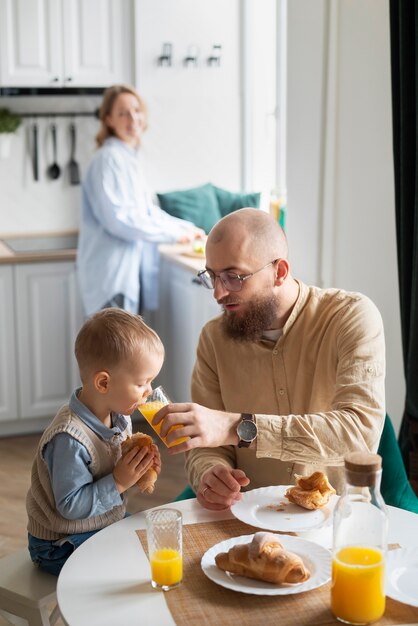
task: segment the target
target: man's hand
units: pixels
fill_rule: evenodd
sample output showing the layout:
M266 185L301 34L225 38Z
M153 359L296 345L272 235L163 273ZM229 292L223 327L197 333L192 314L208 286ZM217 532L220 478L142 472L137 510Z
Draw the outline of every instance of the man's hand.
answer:
M192 228L184 233L177 239L177 243L188 243L192 242L196 239L203 239L207 236L204 230L197 227L192 227Z
M197 500L204 508L212 510L223 510L228 508L241 499L242 495L240 491L241 487L249 485L250 481L243 471L238 469L233 469L222 464L217 464L205 472L202 477L199 486L197 494Z
M216 447L224 445L237 445L238 439L236 428L241 419L241 415L209 409L195 403L174 403L164 406L154 417L152 422L154 426L162 422L160 433L161 437L165 437L168 445L183 437L189 437L187 441L169 448L168 452L172 454L181 453L199 447ZM175 424L181 426L169 432Z
M121 493L125 492L128 488L135 484L141 477L154 463L156 456L155 450L151 447L146 446L142 448L134 447L118 460L113 470L113 475L117 489Z

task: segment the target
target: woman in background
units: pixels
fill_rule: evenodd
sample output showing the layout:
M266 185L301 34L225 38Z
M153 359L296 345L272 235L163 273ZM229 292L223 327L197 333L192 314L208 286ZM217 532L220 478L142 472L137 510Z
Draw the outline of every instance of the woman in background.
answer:
M153 195L146 182L139 161L139 149L142 133L147 129L147 114L144 102L133 87L116 84L105 91L100 111L101 128L96 138L98 149L90 164L82 184L82 207L77 259L77 271L85 313L89 316L99 309L110 306L117 306L133 313L156 309L158 305L158 272L159 262L158 243L185 243L203 235L203 231L189 222L168 215L154 202Z

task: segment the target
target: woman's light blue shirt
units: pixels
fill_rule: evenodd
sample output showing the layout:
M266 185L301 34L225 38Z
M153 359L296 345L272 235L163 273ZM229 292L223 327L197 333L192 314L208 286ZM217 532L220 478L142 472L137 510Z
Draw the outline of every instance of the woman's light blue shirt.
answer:
M93 476L88 468L92 460L87 448L67 433L59 433L44 447L43 456L48 467L57 510L64 518L73 520L83 519L102 514L121 504L122 497L116 487L112 473L93 482ZM112 414L113 428L108 428L76 397L80 389L76 389L70 399L69 406L86 425L97 435L103 439L108 440L120 434L130 423L130 433L132 429L130 418L119 414Z
M148 270L142 273L141 298L144 309L153 310L158 307L158 271L159 257L157 243L173 243L193 227L192 223L170 216L154 203L153 195L146 182L139 161L139 152L115 137L109 137L94 155L82 183L82 205L77 260L78 277L84 309L87 315L94 313L117 294L122 293L138 308L141 264Z

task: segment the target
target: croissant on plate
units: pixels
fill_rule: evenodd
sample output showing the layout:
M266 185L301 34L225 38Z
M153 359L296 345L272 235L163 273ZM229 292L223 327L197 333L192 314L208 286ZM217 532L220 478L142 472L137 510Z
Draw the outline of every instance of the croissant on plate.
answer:
M142 448L142 447L146 446L150 447L154 440L149 435L139 432L124 440L121 445L122 455L124 455L134 447ZM158 477L157 473L154 466L151 466L141 477L136 484L142 493L150 494L154 491L155 483Z
M275 534L267 532L257 532L250 543L235 545L228 552L220 553L215 556L216 565L221 569L232 573L276 584L293 584L305 582L310 576L310 572L305 566L303 560L297 555L284 549L282 544L278 540Z
M335 489L331 486L326 475L322 472L318 471L308 476L301 476L295 475L297 479L296 485L288 489L285 493L285 497L291 502L310 510L318 509L328 503L330 497L336 493Z

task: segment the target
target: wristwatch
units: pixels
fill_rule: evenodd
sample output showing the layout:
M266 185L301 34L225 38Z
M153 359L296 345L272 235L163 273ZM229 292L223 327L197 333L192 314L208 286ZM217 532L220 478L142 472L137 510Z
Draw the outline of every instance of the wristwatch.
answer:
M256 439L258 432L254 414L242 413L241 416L241 420L238 425L236 431L238 435L239 439L238 447L249 447L254 440Z

